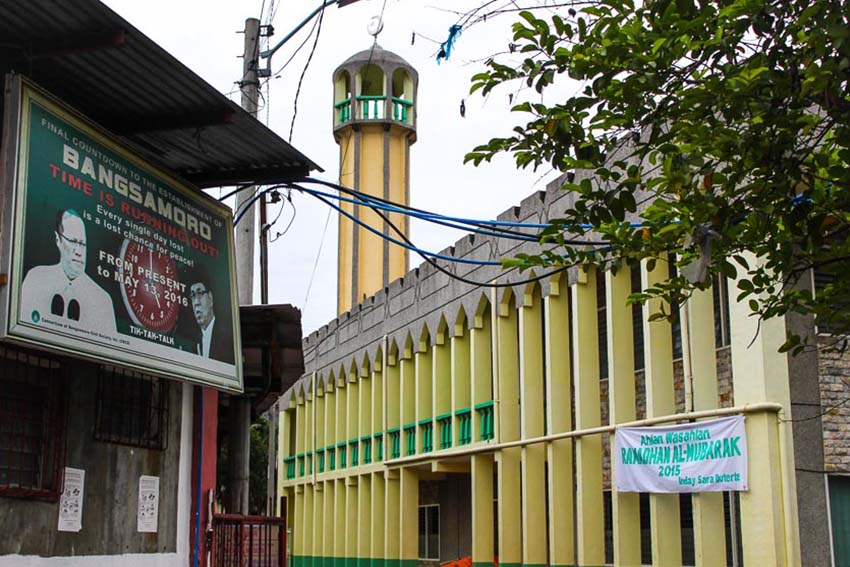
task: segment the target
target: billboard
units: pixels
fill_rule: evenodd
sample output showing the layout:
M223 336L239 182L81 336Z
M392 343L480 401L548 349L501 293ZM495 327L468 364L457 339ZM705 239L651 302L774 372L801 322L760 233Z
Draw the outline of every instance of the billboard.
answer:
M4 128L3 223L3 259L9 285L0 288L3 338L238 392L242 391L241 353L233 251L233 221L230 209L137 156L133 151L74 111L17 76L7 80Z

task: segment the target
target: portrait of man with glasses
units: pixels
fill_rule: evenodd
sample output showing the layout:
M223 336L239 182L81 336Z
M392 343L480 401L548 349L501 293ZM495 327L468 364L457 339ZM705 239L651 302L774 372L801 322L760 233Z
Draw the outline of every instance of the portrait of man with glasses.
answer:
M228 325L228 321L216 320L213 291L210 287L210 279L206 270L202 265L198 265L190 274L188 283L192 311L199 328L200 335L195 352L202 357L209 358L232 364L234 363L234 351L232 334Z
M87 256L87 243L85 223L79 213L72 209L64 209L57 214L54 229L55 243L59 253L59 260L57 264L34 267L28 271L21 286L20 303L21 319L36 323L45 322L66 324L73 328L93 330L113 336L117 335L114 309L111 297L85 273Z

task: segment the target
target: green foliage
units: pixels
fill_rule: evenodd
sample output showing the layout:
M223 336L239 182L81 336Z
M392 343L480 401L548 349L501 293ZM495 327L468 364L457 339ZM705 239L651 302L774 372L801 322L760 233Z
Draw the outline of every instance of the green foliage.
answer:
M821 0L649 0L642 2L603 0L589 4L582 1L566 12L541 18L525 10L513 27L515 49L524 59L516 65L492 59L486 72L473 76L472 92L488 93L512 82L547 95L577 85L574 95L553 104L524 102L512 108L529 119L508 137L493 139L465 156L476 166L503 152L511 152L519 167L549 166L561 171L588 170L597 181L581 180L562 187L576 195L575 206L542 235L541 241L561 245L553 251L506 260L506 265L537 266L637 261L672 254L681 268L699 257L699 246L690 236L709 229L719 236L712 244L708 279L694 285L681 276L634 299L657 296L677 302L697 288L709 285L715 275L739 277L738 298L747 301L755 316L767 318L792 312L817 315L839 338L850 334L850 168L850 9L845 2ZM796 284L814 269L829 271L833 279L816 296ZM609 252L568 245L564 239L590 232L610 242ZM801 349L805 342L792 336L784 349ZM645 228L631 226L634 220L643 221Z
M253 515L265 515L266 511L268 467L269 431L269 421L265 418L260 418L257 422L251 425L250 433L251 439L250 452L249 503L249 513Z

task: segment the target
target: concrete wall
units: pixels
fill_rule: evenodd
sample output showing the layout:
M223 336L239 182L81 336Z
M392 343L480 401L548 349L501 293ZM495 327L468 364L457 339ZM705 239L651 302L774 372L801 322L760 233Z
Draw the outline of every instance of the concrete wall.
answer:
M126 565L153 566L185 565L188 559L188 526L190 502L192 399L190 386L169 381L169 401L168 446L164 451L142 449L95 441L93 437L96 401L97 371L96 365L72 361L69 382L69 413L67 422L65 466L84 469L86 473L82 523L82 529L79 533L57 532L58 503L0 497L0 566L28 567L61 565L70 567ZM158 534L137 533L138 479L141 474L160 477Z

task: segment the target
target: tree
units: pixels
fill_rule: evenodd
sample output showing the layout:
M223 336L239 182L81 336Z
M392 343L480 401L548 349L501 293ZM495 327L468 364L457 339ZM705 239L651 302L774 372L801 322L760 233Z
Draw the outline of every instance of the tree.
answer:
M249 487L249 512L254 515L265 515L268 495L268 487L267 483L268 477L269 439L269 422L264 416L250 426L250 459L249 464L250 468Z
M508 137L493 139L465 156L476 165L502 152L511 152L519 167L550 165L560 171L590 170L596 179L564 184L564 189L576 194L575 206L541 235L541 243L552 245L549 250L504 261L522 268L578 264L611 265L673 255L681 274L667 283L634 296L635 301L659 296L674 304L710 284L714 276L739 277L738 292L756 316L767 318L792 312L813 314L839 338L850 335L850 97L850 8L839 0L645 0L576 2L545 18L523 10L513 28L511 51L525 58L517 65L504 61L511 55L489 59L487 71L474 76L471 91L486 93L515 82L547 95L571 85L575 94L554 104L523 102L512 110L531 117ZM566 241L591 232L609 242L606 248L571 245ZM829 275L816 295L796 283L811 276L812 269ZM802 349L806 339L790 337L782 349ZM685 278L686 266L707 268ZM628 222L638 212L641 223Z

